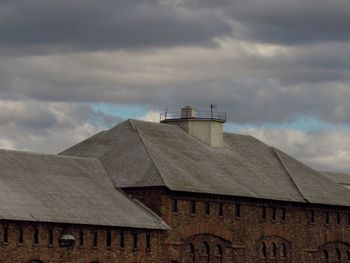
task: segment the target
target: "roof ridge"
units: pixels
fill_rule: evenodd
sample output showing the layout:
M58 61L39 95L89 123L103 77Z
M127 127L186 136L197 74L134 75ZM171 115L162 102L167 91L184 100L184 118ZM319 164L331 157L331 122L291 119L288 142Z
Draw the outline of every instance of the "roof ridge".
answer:
M293 176L293 175L278 153L276 148L272 146L271 147L272 150L276 156L278 160L279 161L286 172L302 197L306 202L310 203L308 199L306 197L302 190L296 182Z
M156 170L156 171L164 185L165 186L167 185L164 179L161 174L159 169L154 160L151 153L150 152L143 139L138 129L134 123L132 122L135 120L130 119L128 120L132 127L136 130L139 137L141 141L143 146L152 162L153 165Z
M93 161L98 161L98 159L97 158L87 157L74 156L49 153L45 153L35 152L27 150L8 149L2 149L1 147L0 151L5 152L9 152L13 153L29 155L38 156L42 156L58 158L65 158L69 159Z

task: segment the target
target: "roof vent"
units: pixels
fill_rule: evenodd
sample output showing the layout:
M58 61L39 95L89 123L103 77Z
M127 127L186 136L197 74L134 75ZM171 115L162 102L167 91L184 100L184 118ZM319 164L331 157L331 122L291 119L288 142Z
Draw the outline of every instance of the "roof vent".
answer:
M211 105L211 111L199 111L189 105L181 109L181 112L168 112L166 109L166 112L160 115L160 123L167 123L177 125L189 134L199 140L213 147L223 147L223 125L226 121L226 113L218 112L213 112L213 105Z

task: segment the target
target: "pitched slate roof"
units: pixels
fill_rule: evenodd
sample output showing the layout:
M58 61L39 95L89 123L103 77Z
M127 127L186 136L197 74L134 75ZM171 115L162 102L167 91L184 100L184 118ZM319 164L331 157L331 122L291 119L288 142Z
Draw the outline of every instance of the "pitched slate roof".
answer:
M349 189L350 189L350 174L341 173L329 172L320 172L330 179L344 186Z
M273 148L250 136L224 133L224 148L212 148L189 135L180 128L174 125L128 120L109 130L96 135L66 150L60 154L77 156L98 158L117 187L165 186L174 191L180 191L227 195L287 201L350 206L350 192L314 170L277 149Z
M113 184L105 173L103 168L98 160L78 158L4 150L0 150L0 218L10 220L36 221L49 222L81 224L128 227L152 229L164 229L168 228L158 217L114 188Z

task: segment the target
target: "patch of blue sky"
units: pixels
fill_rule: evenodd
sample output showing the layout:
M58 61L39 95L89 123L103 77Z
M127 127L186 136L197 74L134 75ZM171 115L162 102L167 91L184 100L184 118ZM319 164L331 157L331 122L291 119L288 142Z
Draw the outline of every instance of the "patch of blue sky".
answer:
M299 130L305 132L310 132L318 130L323 130L339 128L339 125L334 124L309 116L302 116L293 121L288 122L274 123L269 123L269 122L258 124L251 123L243 124L236 124L231 122L226 124L225 130L228 131L238 132L241 130L249 128L261 127L271 129L290 129ZM350 129L350 126L342 126L340 127Z
M136 118L147 114L147 109L137 105L127 104L118 104L100 103L96 103L98 104L93 104L92 107L94 111L100 111L106 114L107 115L116 116L120 117L124 119Z

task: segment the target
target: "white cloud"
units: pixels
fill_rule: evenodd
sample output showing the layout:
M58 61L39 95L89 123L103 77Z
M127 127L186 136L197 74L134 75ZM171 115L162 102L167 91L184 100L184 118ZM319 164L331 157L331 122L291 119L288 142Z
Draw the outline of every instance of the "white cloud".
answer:
M112 118L99 112L94 112L89 105L81 104L42 102L29 100L20 101L0 100L0 148L11 149L29 150L47 153L56 153L100 131L103 126L111 126L113 122L120 120L116 117Z
M242 129L240 132L250 134L263 141L282 150L296 158L308 164L312 167L319 170L337 171L350 172L350 131L345 129L320 130L306 133L301 131L290 129L275 129L260 127L255 128Z
M151 110L149 111L143 116L137 117L137 119L145 121L155 122L159 122L160 118L160 112Z

